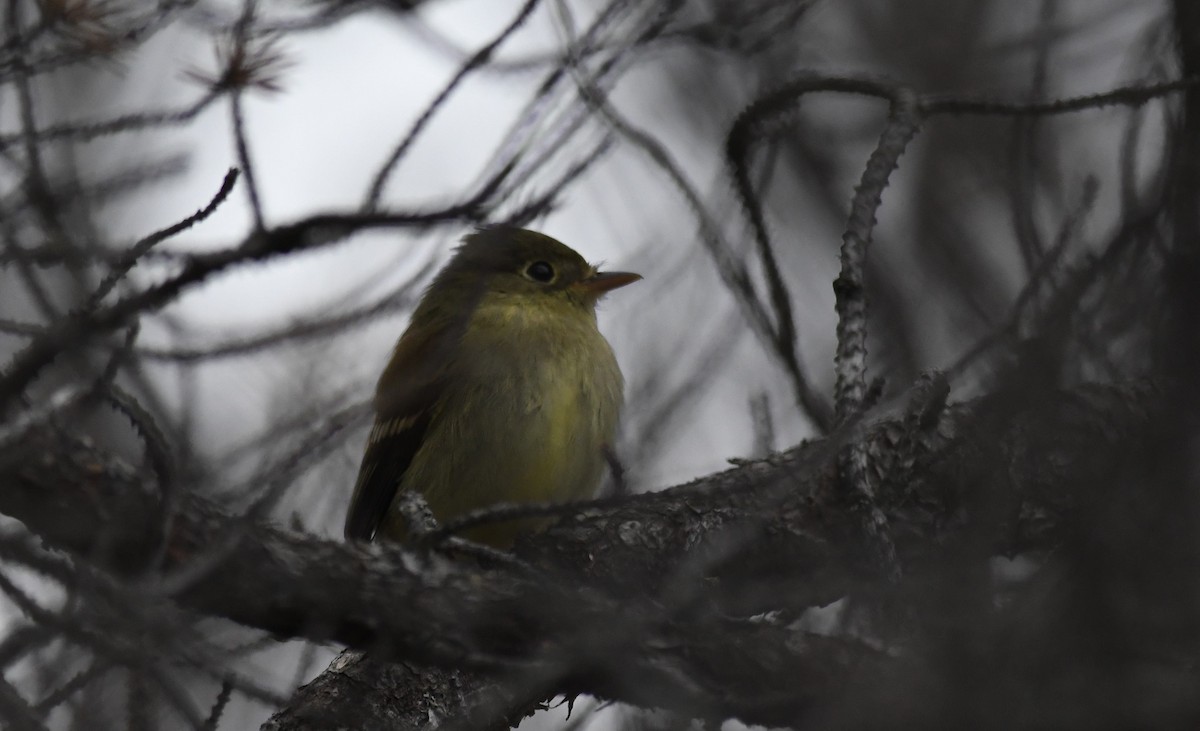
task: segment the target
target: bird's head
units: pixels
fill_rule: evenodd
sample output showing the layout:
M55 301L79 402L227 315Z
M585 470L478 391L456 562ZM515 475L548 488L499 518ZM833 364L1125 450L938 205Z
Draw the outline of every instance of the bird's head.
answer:
M483 287L488 295L517 298L534 302L567 302L590 309L607 292L640 280L641 276L632 272L600 271L571 248L546 235L520 228L496 226L481 229L467 236L439 278L447 285L462 287Z

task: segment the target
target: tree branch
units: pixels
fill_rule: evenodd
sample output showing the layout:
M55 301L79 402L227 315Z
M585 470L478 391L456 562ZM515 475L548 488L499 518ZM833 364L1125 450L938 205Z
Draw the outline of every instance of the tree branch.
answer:
M825 698L840 697L850 685L875 698L912 681L915 658L891 657L854 641L811 634L770 622L732 619L771 609L812 607L864 589L875 579L854 513L845 509L834 483L837 454L847 443L862 443L880 477L880 505L894 525L908 580L983 535L993 551L1052 547L1062 516L1082 498L1062 489L1093 480L1136 451L1136 440L1157 404L1157 389L1144 385L1083 388L1022 405L1009 395L934 414L921 402L924 437L909 434L914 420L886 413L765 461L754 462L668 490L591 504L517 545L517 555L537 573L513 566L480 567L398 547L333 542L230 515L194 493L181 498L169 536L162 537L159 498L147 478L88 444L51 431L29 434L22 444L0 456L0 511L22 521L44 541L171 596L189 608L283 636L335 642L368 651L374 660L399 660L478 673L483 683L462 680L485 711L524 714L529 700L582 693L704 717L733 718L769 725L791 725ZM166 564L153 570L144 563L164 539Z

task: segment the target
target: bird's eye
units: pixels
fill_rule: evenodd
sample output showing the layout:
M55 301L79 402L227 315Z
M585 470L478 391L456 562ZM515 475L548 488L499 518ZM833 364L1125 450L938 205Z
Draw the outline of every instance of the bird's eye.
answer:
M544 261L537 261L530 264L526 270L526 275L535 281L544 282L550 282L554 277L555 273L553 267L548 263Z

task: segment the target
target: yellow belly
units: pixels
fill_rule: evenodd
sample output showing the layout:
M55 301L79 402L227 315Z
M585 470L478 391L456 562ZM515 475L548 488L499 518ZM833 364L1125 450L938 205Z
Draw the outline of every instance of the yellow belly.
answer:
M597 339L584 344L557 339L553 348L541 348L542 357L531 362L527 354L484 345L469 351L489 353L486 361L461 364L435 410L423 443L401 481L401 490L417 490L424 495L439 523L497 503L557 502L591 497L597 488L605 466L603 449L613 440L621 401L622 378L607 343L595 330L581 335ZM499 547L508 547L519 532L530 530L546 521L526 520L483 525L463 533L464 537ZM390 513L382 529L393 539L402 539L403 519ZM510 337L506 342L528 342Z

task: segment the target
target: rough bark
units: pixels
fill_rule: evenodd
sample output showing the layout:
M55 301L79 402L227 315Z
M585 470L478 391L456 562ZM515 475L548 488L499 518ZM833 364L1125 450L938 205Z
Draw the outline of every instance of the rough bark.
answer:
M767 609L794 612L879 586L880 579L865 555L858 521L844 505L834 466L840 449L864 441L880 480L880 503L893 527L907 581L916 582L968 548L994 552L1053 548L1066 517L1093 497L1086 489L1137 455L1159 401L1157 389L1143 385L1086 387L1018 401L1003 396L952 409L916 405L844 428L830 437L675 488L583 509L517 546L516 554L527 565L480 566L402 548L334 542L280 528L251 517L230 515L201 496L185 495L173 514L163 551L155 551L163 534L160 497L143 475L89 445L50 430L33 432L0 459L0 511L22 521L48 544L121 574L161 579L176 601L196 611L283 635L338 643L368 652L373 660L344 655L272 722L277 729L319 728L329 718L393 719L401 727L450 715L474 728L512 721L555 694L587 694L709 718L735 718L768 725L791 725L822 703L851 694L891 703L922 676L919 657L882 653L863 644L794 630L786 622L742 619ZM386 660L408 662L382 672L370 669ZM423 664L452 672L421 673Z

